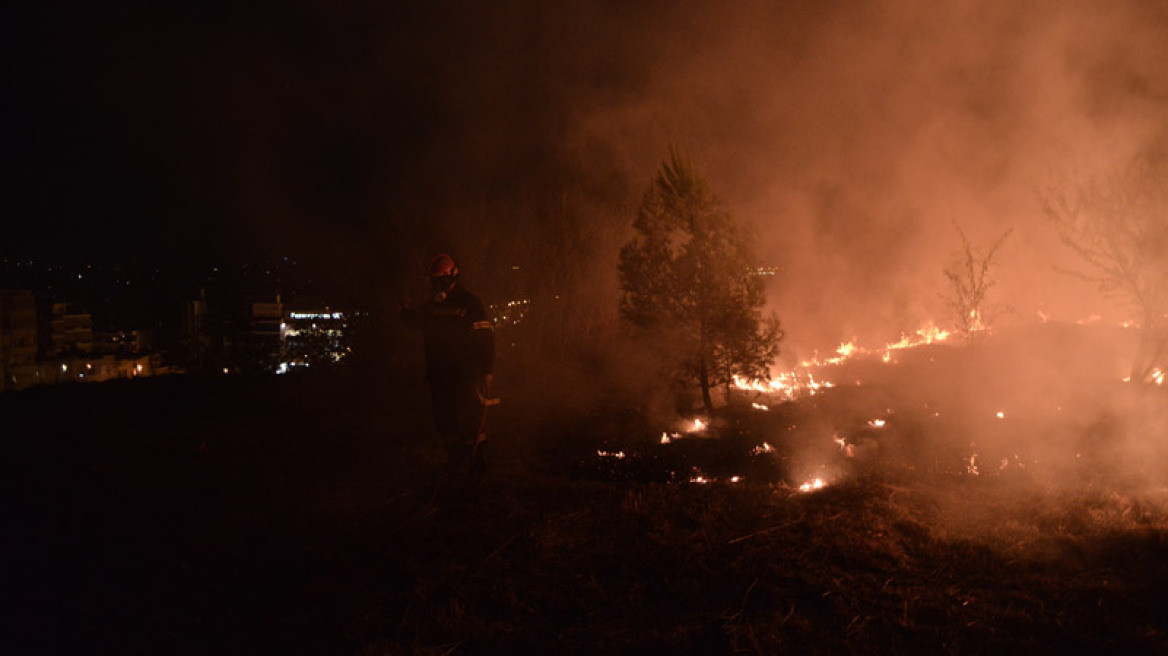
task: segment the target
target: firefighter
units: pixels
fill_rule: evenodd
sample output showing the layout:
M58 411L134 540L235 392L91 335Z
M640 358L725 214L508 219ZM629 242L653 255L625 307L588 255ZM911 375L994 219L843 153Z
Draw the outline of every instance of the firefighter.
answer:
M485 470L483 420L492 382L495 347L492 326L479 299L459 284L459 270L451 255L439 254L431 260L428 271L432 294L431 300L416 306L409 297L402 297L401 317L409 326L422 332L427 376L430 386L434 426L445 445L449 469L481 473Z

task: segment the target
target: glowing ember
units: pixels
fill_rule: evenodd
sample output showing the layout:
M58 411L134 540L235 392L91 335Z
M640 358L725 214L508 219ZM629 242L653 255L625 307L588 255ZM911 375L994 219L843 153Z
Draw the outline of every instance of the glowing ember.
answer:
M1158 385L1163 385L1165 377L1165 372L1159 368L1155 368L1151 374L1153 382Z
M1002 419L1004 419L1005 415L1003 411L998 411L996 414L997 418Z
M711 479L706 478L699 474L690 477L689 482L699 484L707 484L711 482Z
M805 493L821 489L828 484L821 478L816 478L811 481L804 483L798 487L800 491Z
M874 428L880 428L886 426L886 420L880 419L874 419L867 422L868 425Z
M614 452L610 452L602 450L597 450L597 456L603 458L612 458L620 460L625 458L626 454L622 451Z
M730 483L737 483L741 481L742 480L740 476L732 476L729 480Z
M763 411L769 411L769 407L766 405L758 403L752 403L752 407L755 409Z
M764 442L764 443L760 445L753 448L750 453L752 456L756 456L768 453L774 452L774 448L768 443Z

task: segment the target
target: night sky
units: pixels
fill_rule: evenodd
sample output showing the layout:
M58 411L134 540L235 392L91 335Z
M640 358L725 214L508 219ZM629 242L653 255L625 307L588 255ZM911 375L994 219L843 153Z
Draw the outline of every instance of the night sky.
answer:
M1156 3L1136 2L759 2L456 2L138 3L36 2L10 10L0 30L4 63L0 125L0 255L78 261L158 260L203 263L289 255L316 264L338 282L382 290L391 297L435 250L454 251L483 289L515 263L594 286L580 297L614 310L615 258L643 189L672 144L691 154L732 212L759 228L760 263L781 267L770 297L796 344L909 330L936 314L942 267L958 247L954 221L979 245L1014 227L1005 251L998 288L1025 318L1040 308L1066 321L1108 309L1053 269L1066 259L1039 209L1042 188L1168 144L1168 10Z

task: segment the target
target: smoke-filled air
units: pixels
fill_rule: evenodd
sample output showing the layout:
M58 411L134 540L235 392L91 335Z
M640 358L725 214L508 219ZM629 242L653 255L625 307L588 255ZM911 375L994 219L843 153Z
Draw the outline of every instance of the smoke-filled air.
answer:
M779 318L782 340L766 376L738 374L715 403L767 406L836 388L833 403L857 395L856 386L888 398L877 414L957 416L961 430L937 430L968 473L1044 459L1051 442L1095 425L1129 465L1163 450L1143 414L1117 406L1124 379L1155 385L1162 379L1163 301L1146 300L1122 279L1130 273L1163 286L1164 183L1168 117L1168 13L1147 3L783 3L751 2L712 7L697 3L620 6L600 3L491 9L425 43L410 81L434 94L437 128L406 176L416 193L394 199L375 245L391 243L407 288L432 250L452 250L464 262L468 281L492 299L527 303L529 346L540 341L563 386L580 385L556 408L575 414L571 400L628 392L669 434L671 413L697 410L660 367L661 359L620 312L619 251L635 237L634 221L661 168L679 153L749 237L751 267L765 282L765 314ZM1099 240L1126 231L1135 235L1129 260L1102 262L1089 250L1116 248ZM817 444L831 452L845 436L828 434ZM1138 468L1146 479L1165 463ZM1035 430L1049 420L1059 428Z
M4 653L623 654L1168 654L1168 2L1160 0L500 0L136 3L117 8L67 0L27 4L0 26L4 61L0 132L0 479L12 483L13 607L21 630Z

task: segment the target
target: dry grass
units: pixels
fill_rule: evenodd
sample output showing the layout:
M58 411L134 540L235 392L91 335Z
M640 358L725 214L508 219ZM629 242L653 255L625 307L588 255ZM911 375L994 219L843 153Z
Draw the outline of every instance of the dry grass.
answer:
M435 543L471 545L413 561L415 585L396 606L382 605L380 630L391 632L367 653L429 652L456 643L461 653L541 651L632 653L660 652L867 653L876 645L881 653L1073 652L1085 648L1154 653L1165 647L1163 556L1168 545L1168 516L1161 501L1146 496L1084 497L1038 492L1002 507L1001 491L980 486L938 496L931 491L866 482L846 483L810 494L768 487L566 484L500 484L479 489L474 507L493 519L443 521L433 514L388 548L388 561ZM968 513L985 513L990 506L1005 514L999 526L970 526ZM1132 504L1143 506L1140 517L1123 510Z
M41 417L47 427L42 439L17 442L7 451L3 474L13 508L7 562L19 564L8 595L18 627L6 633L4 653L302 653L306 654L649 653L1167 653L1168 636L1168 493L1165 488L1098 479L1068 485L1031 472L971 477L897 458L847 470L849 476L816 493L798 493L788 475L741 484L698 485L602 481L565 476L548 454L550 424L533 422L512 406L498 416L494 474L483 480L435 477L438 453L424 435L424 403L408 396L391 405L352 382L311 380L271 385L155 381L146 385L64 390L0 399L7 417ZM822 426L807 420L805 431L792 431L774 466L791 467L801 441L819 439ZM767 426L726 417L727 445L750 446ZM619 439L623 421L592 435L603 444ZM588 447L583 436L563 434L561 448Z

